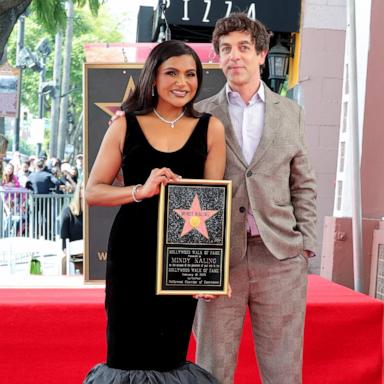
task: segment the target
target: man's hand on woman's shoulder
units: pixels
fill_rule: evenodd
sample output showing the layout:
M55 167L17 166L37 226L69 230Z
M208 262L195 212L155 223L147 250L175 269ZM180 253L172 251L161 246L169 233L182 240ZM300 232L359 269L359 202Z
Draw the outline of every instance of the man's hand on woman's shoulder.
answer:
M121 117L125 116L125 112L120 110L117 110L113 116L111 118L108 123L110 125L116 120Z

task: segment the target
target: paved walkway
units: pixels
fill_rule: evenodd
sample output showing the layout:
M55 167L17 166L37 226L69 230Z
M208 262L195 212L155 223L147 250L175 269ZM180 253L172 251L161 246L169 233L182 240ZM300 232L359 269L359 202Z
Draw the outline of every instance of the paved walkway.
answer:
M89 284L84 282L84 275L66 276L57 276L51 275L47 276L41 275L33 275L18 273L16 274L0 274L0 288L86 288L103 287L103 284Z

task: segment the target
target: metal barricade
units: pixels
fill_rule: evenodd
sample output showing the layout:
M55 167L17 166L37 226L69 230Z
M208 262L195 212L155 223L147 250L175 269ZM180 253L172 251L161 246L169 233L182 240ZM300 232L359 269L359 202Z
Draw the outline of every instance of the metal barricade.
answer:
M21 188L0 188L0 238L11 237L26 237L38 239L42 238L55 241L60 234L60 229L61 213L63 208L68 205L72 197L72 194L57 194L53 193L44 195L36 194L27 189Z

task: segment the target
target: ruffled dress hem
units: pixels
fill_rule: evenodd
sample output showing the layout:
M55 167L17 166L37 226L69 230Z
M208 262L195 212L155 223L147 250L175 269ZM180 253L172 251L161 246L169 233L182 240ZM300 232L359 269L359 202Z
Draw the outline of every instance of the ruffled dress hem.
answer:
M218 380L213 377L210 373L197 365L190 362L186 362L179 367L173 370L164 372L153 370L123 370L109 367L105 364L98 364L89 372L83 384L219 384Z

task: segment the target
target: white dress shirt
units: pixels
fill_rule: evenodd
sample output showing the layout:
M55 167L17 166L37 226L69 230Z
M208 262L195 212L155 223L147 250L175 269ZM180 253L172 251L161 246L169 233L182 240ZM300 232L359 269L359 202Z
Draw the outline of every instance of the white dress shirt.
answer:
M227 82L226 86L226 90L229 112L232 124L236 137L241 148L245 159L249 166L260 142L264 126L265 106L265 97L264 86L261 81L258 91L252 96L251 100L247 103L243 100L238 92L232 91ZM254 217L251 211L248 211L248 230L252 236L258 235L259 233Z

